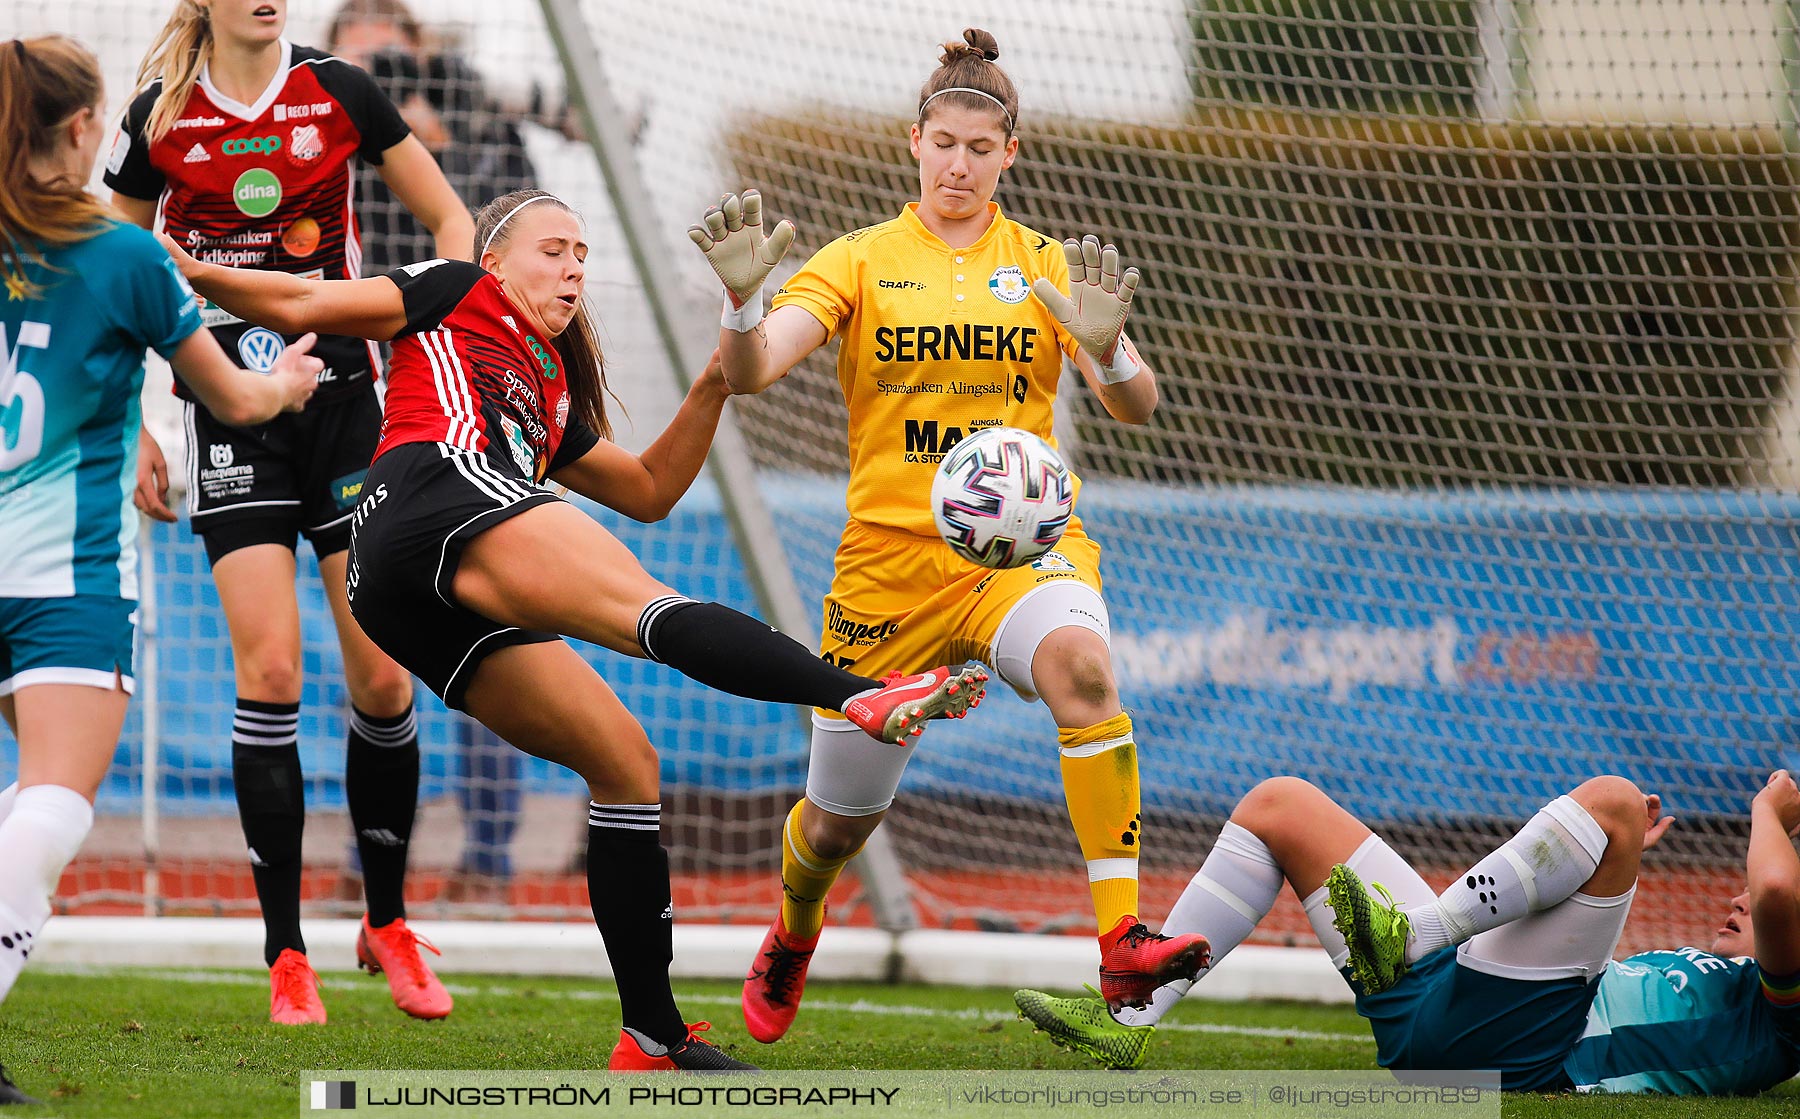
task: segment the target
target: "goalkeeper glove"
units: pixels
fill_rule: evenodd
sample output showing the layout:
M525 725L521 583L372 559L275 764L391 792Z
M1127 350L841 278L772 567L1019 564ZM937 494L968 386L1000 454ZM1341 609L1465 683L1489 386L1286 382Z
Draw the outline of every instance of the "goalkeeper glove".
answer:
M1113 385L1133 378L1141 369L1123 335L1123 328L1140 275L1135 266L1120 274L1118 252L1112 244L1102 246L1097 237L1088 234L1079 242L1069 239L1063 245L1069 268L1071 296L1063 294L1050 279L1041 276L1033 282L1032 292L1097 363L1101 382Z
M689 227L689 237L704 253L729 294L721 325L742 333L752 329L763 319L762 285L775 265L779 263L793 242L796 230L792 222L783 219L766 239L763 230L761 196L756 190L746 190L741 196L727 195L705 213L702 223Z

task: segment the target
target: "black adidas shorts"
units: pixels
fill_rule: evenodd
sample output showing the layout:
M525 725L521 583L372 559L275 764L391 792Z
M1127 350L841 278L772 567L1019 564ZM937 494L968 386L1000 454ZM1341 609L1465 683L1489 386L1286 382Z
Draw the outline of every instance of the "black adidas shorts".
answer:
M239 548L271 542L295 549L298 535L305 535L321 558L348 548L351 515L360 495L382 424L382 406L372 380L365 380L360 390L251 427L232 427L219 422L200 404L185 402L188 447L188 490L193 530L203 537L210 563Z
M353 512L347 587L351 611L365 633L394 660L413 673L450 707L462 710L465 692L478 663L495 650L507 646L560 640L557 634L505 626L456 603L450 591L464 545L482 532L533 507L563 499L499 468L484 455L435 442L407 444L388 451L371 466L361 499Z

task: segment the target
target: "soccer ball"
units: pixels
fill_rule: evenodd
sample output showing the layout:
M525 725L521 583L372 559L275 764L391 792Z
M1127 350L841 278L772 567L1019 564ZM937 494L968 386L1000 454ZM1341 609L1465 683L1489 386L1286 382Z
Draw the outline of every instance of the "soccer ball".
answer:
M944 457L932 482L931 507L939 534L954 552L977 565L993 568L1014 568L1030 563L1057 545L1069 521L1073 497L1071 478L1058 452L1039 436L1018 428L987 428L959 442Z

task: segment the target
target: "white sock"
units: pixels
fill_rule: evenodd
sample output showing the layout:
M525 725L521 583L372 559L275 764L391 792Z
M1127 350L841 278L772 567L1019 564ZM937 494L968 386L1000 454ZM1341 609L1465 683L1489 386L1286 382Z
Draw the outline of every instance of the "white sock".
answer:
M1443 947L1461 944L1475 935L1547 909L1570 897L1594 874L1607 846L1606 833L1587 811L1566 794L1547 804L1513 837L1456 880L1434 902L1406 912L1412 928L1405 957L1410 964Z
M1228 821L1211 852L1171 910L1161 929L1165 935L1205 934L1211 947L1210 964L1191 981L1183 980L1160 987L1144 1009L1122 1008L1113 1017L1128 1026L1154 1025L1209 971L1240 944L1273 907L1285 879L1271 852L1253 832Z
M0 823L0 935L0 1001L4 1000L23 968L38 935L51 914L51 899L62 874L92 827L93 810L86 798L72 789L55 785L34 785L18 792L10 813Z

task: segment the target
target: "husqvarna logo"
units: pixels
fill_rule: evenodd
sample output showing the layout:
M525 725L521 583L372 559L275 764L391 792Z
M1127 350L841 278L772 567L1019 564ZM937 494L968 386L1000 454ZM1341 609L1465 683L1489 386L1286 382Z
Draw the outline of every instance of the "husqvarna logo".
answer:
M214 443L209 445L209 461L214 468L221 469L231 466L234 461L234 448L229 444Z

